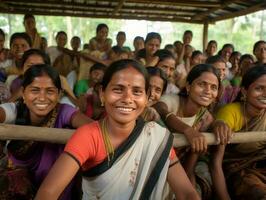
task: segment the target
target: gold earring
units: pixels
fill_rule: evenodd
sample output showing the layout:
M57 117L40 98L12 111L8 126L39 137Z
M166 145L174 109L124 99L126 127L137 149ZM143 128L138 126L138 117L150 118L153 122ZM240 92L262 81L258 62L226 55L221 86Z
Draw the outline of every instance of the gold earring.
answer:
M242 94L240 100L242 101L246 101L246 95Z
M104 107L104 101L101 101L101 106Z

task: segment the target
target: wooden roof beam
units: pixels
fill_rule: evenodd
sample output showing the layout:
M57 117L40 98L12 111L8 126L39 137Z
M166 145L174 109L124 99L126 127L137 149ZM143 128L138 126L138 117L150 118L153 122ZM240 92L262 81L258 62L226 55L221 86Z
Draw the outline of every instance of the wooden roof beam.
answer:
M194 15L195 16L191 18L194 20L200 20L204 21L208 20L205 18L212 13L213 13L218 10L221 9L225 8L226 7L230 4L239 2L241 0L226 0L218 7L212 8L207 11L201 12Z
M78 10L82 10L82 9L86 10L88 8L94 8L95 10L100 9L113 9L115 8L111 6L101 5L101 6L89 4L71 3L68 2L63 4L63 6L56 2L50 2L44 1L38 2L40 1L36 1L28 0L30 1L12 0L11 2L6 0L2 0L0 1L4 1L10 5L8 6L13 6L18 5L14 2L20 3L20 7L21 6L27 5L25 6L32 5L39 6L40 8L46 6L52 6L50 5L56 6L59 8L66 6L66 8L74 9L76 10L78 6ZM123 4L123 7L120 9L137 10L143 11L147 10L147 8L141 7L133 7ZM193 13L193 10L176 9L176 8L171 7L166 10L167 11L179 12L186 13ZM162 11L162 9L157 7L153 7L152 10L157 11Z
M112 7L111 9L110 7L106 8L98 7L97 10L94 8L89 7L79 8L75 8L75 10L73 10L69 8L65 8L52 6L44 5L41 7L40 7L36 5L28 5L25 7L25 11L28 10L27 12L30 12L35 9L44 10L42 11L49 10L62 9L65 11L76 12L74 11L83 12L106 12L107 10L107 9L111 12ZM168 14L166 10L165 13L161 13L165 11L163 11L159 13L155 11L155 12L152 10L139 10L137 9L132 12L133 9L122 9L118 14L124 14L131 15L129 14L140 15L152 15L165 16L166 19L169 15L169 12ZM183 17L187 17L191 18L191 15L186 14L182 14L172 13L175 11L171 11L172 14L170 14L175 16L173 17L178 17L182 18ZM21 8L21 6L19 5L13 5L10 9L14 8L15 9Z
M119 0L118 4L115 8L112 14L113 15L119 14L118 13L121 9L122 8L125 1L126 0Z
M214 22L227 19L241 16L249 14L255 12L265 9L266 9L266 2L262 3L261 3L254 6L252 6L243 10L242 10L232 13L222 16L216 17L210 20L210 22L216 23Z
M223 4L222 3L216 2L196 1L190 0L177 0L179 1L173 0L127 0L127 2L134 3L141 3L154 4L169 5L180 6L197 7L211 7L209 8L215 7L219 7Z
M170 19L168 18L152 17L148 17L148 15L139 17L130 15L129 16L125 15L119 16L121 15L114 15L116 16L108 15L104 15L100 14L100 15L95 14L95 12L88 13L81 13L79 12L71 13L70 14L68 10L57 9L57 8L54 10L50 9L50 12L45 11L36 9L31 10L31 14L38 15L51 16L70 16L79 17L98 18L106 18L119 19L138 20L158 21L165 21L191 23L198 24L202 24L202 22L201 21L193 20L188 20L181 18L174 18ZM11 9L13 10L0 9L1 14L2 13L26 14L29 11L24 8L19 7L15 9L17 10ZM57 10L61 10L59 11L55 11Z

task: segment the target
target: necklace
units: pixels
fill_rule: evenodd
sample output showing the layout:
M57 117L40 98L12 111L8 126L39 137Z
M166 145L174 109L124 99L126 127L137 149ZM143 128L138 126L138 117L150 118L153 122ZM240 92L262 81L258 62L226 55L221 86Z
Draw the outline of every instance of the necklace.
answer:
M113 158L114 156L114 149L112 143L111 143L107 127L107 122L106 117L101 121L100 122L100 126L103 137L105 148L107 153L108 161L108 165Z

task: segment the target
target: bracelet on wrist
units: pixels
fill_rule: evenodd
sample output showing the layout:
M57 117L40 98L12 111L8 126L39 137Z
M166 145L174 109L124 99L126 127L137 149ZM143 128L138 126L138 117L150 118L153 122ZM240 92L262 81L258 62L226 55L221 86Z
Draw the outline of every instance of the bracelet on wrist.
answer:
M167 121L168 118L173 114L175 114L173 112L169 112L165 117L165 121Z

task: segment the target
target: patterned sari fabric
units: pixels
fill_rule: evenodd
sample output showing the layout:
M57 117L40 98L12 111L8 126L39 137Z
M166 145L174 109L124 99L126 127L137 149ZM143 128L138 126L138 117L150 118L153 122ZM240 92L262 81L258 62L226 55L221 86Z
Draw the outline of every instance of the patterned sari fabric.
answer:
M0 104L6 102L7 102L7 101L11 96L10 92L8 88L5 84L1 82L1 79L0 82Z
M68 142L64 151L72 156L83 167L83 180L82 184L83 190L83 199L100 199L105 200L114 199L118 200L131 199L145 199L162 200L165 193L166 179L171 157L170 152L172 147L173 137L167 130L154 122L145 123L140 119L136 121L136 126L126 140L121 143L112 153L109 153L107 142L105 138L104 129L98 127L98 122L92 123L77 131ZM93 141L96 141L98 154L99 156L99 148L105 148L107 156L97 164L88 168L92 161L98 157L89 153L88 146L94 146ZM104 146L99 145L100 140L102 141ZM96 137L100 138L98 141ZM90 136L86 133L90 133Z
M0 176L0 199L16 199L29 200L33 198L39 186L51 167L63 150L64 145L58 144L53 144L41 142L15 140L17 141L10 141L7 146L8 152L8 156L1 159ZM54 109L40 126L43 127L65 127L70 120L72 115L77 111L70 106L65 104L58 104L58 106ZM60 199L68 200L75 196L75 199L79 199L73 188L75 187L74 182L71 182L64 192ZM22 124L18 116L15 124Z
M196 189L197 191L204 200L212 199L212 182L211 175L209 169L209 154L205 154L207 155L201 155L195 167L196 185ZM211 123L212 119L209 118L211 114L204 108L199 111L190 125L195 129L199 130L200 131L206 131ZM187 158L190 147L188 147L184 148L176 149L176 152L182 163L186 162L186 158ZM181 118L181 120L185 120L183 119Z
M224 169L227 180L229 191L233 199L237 199L242 200L246 199L259 200L266 198L266 141L260 142L247 143L232 145L228 146L226 150L224 162ZM252 119L247 125L242 128L241 131L266 131L266 111L262 115Z
M197 130L202 132L207 131L209 127L213 120L212 116L206 108L202 107L198 113L191 117L183 117L183 113L182 108L184 108L185 99L177 95L165 95L161 97L160 101L164 102L168 107L168 111L171 112L176 113L177 117L183 122ZM208 165L209 161L209 154L202 156L201 155L195 167L196 185L197 192L199 193L204 200L212 199L212 184L211 177ZM187 160L190 155L190 147L175 148L175 150L177 155L180 159L182 164L185 164ZM175 130L169 130L173 132Z

